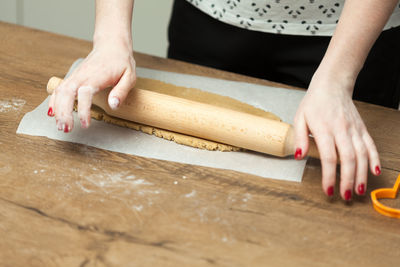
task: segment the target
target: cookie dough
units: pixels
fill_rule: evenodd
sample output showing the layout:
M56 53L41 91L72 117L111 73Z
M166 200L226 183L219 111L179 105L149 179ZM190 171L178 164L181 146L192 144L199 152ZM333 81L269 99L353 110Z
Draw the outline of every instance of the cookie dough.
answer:
M234 99L229 97L219 95L207 92L197 89L178 86L151 79L143 78L137 78L137 82L135 87L168 95L184 98L190 100L213 105L262 117L280 121L280 118L271 113ZM91 113L92 118L136 130L175 142L180 144L202 149L225 151L238 151L242 149L240 148L216 142L161 129L150 126L144 125L107 115L104 111L96 106L93 106Z

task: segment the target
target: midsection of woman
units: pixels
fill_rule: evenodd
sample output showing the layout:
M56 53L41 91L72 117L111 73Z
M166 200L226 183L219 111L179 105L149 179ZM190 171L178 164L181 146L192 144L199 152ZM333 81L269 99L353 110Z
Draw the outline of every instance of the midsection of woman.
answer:
M345 2L345 0L176 0L169 28L169 37L170 43L168 56L172 58L243 74L279 82L303 88L307 88L325 53L338 22ZM382 33L372 48L354 86L353 98L358 100L393 108L398 108L400 99L400 53L397 52L400 39L400 4L397 4Z
M186 0L205 13L223 22L242 28L263 32L287 34L306 35L331 36L335 29L345 2L345 0ZM394 11L385 28L386 29L400 25L400 5L398 5Z

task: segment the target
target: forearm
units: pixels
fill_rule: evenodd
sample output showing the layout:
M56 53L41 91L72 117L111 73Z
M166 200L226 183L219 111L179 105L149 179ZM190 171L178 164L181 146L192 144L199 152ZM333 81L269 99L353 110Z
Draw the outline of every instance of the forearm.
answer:
M398 0L347 0L344 7L335 32L332 38L326 53L318 69L317 73L345 81L354 83L362 67L371 48L391 15Z
M124 42L127 45L132 45L132 35L131 31L132 19L134 0L96 0L96 17L94 39L94 45L99 42L103 41L103 40L120 41Z

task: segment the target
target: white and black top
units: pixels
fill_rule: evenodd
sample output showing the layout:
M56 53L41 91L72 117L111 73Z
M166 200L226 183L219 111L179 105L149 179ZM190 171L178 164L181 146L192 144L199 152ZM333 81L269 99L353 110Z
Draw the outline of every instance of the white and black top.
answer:
M344 4L345 0L187 0L204 12L221 21L232 25L252 30L273 33L277 33L297 35L310 35L329 36L333 34ZM384 29L395 27L400 25L400 0L393 13Z

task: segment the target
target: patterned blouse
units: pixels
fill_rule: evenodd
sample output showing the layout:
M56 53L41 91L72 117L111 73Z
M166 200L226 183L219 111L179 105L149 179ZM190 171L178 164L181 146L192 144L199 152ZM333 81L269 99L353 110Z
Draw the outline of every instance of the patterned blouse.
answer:
M187 0L202 11L223 22L246 29L265 32L298 35L308 35L331 36L334 31L343 7L345 0ZM400 0L393 13L385 27L385 30L400 25Z

